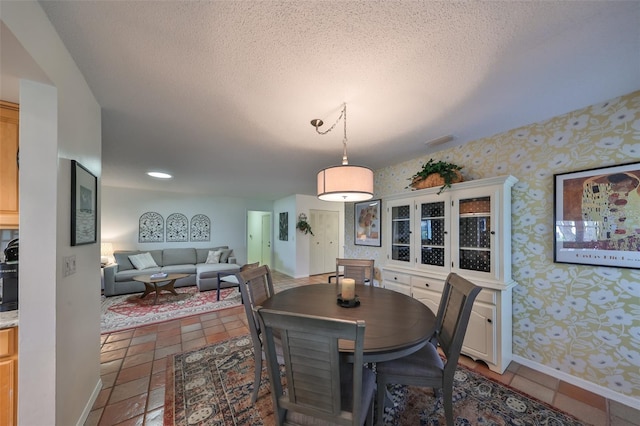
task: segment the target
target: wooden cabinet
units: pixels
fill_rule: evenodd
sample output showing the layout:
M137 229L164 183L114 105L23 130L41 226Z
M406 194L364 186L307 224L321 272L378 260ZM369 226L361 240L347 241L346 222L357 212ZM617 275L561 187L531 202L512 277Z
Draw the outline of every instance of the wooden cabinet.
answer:
M0 330L0 425L17 425L17 400L18 394L17 390L18 358L18 328L14 327Z
M467 356L485 361L492 370L502 374L511 360L512 330L512 288L516 285L511 276L511 188L518 180L510 175L455 184L445 192L438 194L438 187L390 197L383 200L383 207L386 211L386 235L390 236L387 245L387 261L383 268L383 286L412 296L428 306L433 312L437 312L446 277L450 272L454 272L483 287L475 302L462 350Z
M0 229L17 229L19 220L19 208L18 153L19 108L17 104L0 101Z

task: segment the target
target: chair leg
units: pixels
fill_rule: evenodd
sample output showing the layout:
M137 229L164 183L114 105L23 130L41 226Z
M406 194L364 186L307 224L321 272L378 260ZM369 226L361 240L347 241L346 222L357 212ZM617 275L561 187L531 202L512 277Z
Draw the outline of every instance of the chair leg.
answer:
M262 347L255 347L258 345L254 345L254 360L255 366L254 387L252 397L252 401L254 404L257 400L260 385L261 381L262 365Z
M453 390L453 385L450 386L445 386L442 388L443 406L444 404L445 415L447 426L454 426L454 421L452 404Z
M376 425L381 426L383 425L383 420L384 406L386 398L386 393L387 391L386 384L382 379L381 381L381 376L378 376L377 379L376 405Z

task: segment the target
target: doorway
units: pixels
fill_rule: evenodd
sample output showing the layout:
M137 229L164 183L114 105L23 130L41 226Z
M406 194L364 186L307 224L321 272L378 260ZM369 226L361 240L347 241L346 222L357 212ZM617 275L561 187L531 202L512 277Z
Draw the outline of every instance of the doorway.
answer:
M260 265L266 265L271 267L272 247L272 217L271 212L263 211L248 211L247 216L247 263L260 262Z
M330 272L335 272L336 264L336 259L339 255L339 211L314 210L309 211L310 219L309 223L314 231L314 235L310 239L310 246L309 253L310 257L309 268L309 275L315 275Z

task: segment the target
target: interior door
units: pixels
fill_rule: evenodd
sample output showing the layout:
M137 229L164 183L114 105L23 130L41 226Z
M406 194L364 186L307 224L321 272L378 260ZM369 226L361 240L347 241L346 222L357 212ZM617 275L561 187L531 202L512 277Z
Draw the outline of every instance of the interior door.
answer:
M314 210L310 210L309 218L309 222L314 234L310 239L310 244L309 275L315 275L335 271L335 260L338 256L339 250L339 212L335 211Z
M271 218L271 214L265 214L262 218L262 234L261 255L261 259L260 264L263 265L271 266L271 243L272 233Z

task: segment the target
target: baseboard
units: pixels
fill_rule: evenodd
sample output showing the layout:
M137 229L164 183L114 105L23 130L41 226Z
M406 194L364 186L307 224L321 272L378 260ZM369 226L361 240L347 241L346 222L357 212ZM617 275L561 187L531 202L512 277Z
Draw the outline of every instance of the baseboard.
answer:
M80 418L76 424L76 426L83 426L85 423L100 392L102 388L102 382L100 378L99 378L97 383L92 392L88 401L83 410Z
M517 355L513 355L513 360L519 364L545 374L549 376L554 377L593 393L600 395L610 400L618 402L636 410L640 404L640 400L635 398L624 395L607 388L563 372L532 361Z

